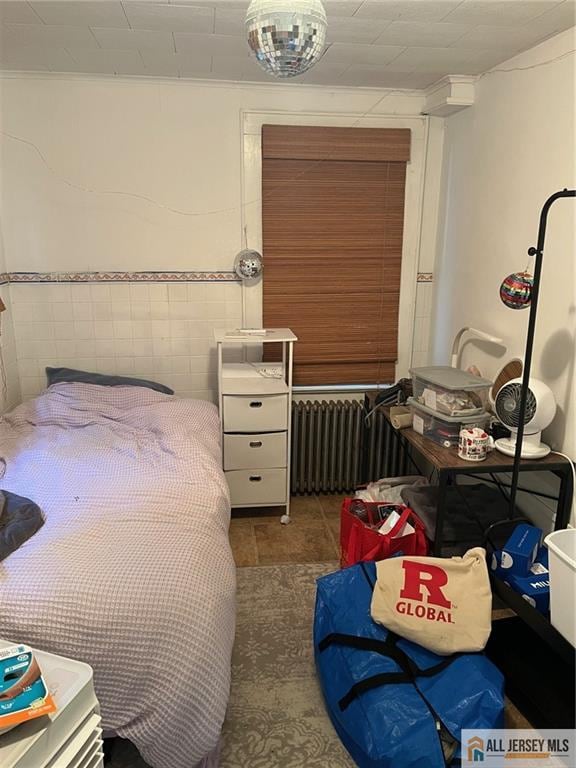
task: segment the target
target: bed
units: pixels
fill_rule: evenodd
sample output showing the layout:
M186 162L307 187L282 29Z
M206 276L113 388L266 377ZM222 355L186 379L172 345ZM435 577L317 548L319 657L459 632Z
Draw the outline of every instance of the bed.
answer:
M0 636L87 662L92 666L106 733L130 739L153 768L187 768L216 765L220 734L228 699L235 616L235 569L228 539L230 509L227 486L221 469L218 414L212 403L175 398L140 386L105 387L81 383L54 384L40 396L15 408L0 421L0 452L7 464L0 487L37 501L47 517L43 528L0 564Z

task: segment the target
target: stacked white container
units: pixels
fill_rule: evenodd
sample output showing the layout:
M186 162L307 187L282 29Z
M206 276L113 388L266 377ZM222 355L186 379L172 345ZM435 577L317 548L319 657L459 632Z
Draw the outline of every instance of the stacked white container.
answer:
M464 371L446 366L432 366L410 369L413 380L413 396L408 402L412 412L414 430L445 447L457 447L460 429L464 427L487 427L490 417L485 408L492 382Z
M94 691L92 669L87 664L36 650L35 654L47 685L55 700L57 710L53 715L39 718L22 724L0 735L0 767L5 768L103 768L103 747L101 721L98 702ZM0 646L12 644L0 642Z

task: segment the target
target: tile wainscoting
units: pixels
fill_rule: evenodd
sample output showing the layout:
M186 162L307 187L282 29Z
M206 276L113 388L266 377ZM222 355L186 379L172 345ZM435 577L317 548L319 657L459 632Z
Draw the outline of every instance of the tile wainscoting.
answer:
M7 375L8 395L5 408L36 395L45 388L47 366L61 366L157 380L171 387L181 396L214 400L216 387L216 364L213 337L213 329L239 326L242 321L242 288L232 272L164 272L62 272L40 273L14 272L0 275L0 293L8 309L3 318L1 341ZM412 365L423 365L427 363L433 284L433 273L418 273Z
M14 333L12 308L10 290L4 275L0 275L0 297L6 308L5 312L0 315L1 330L0 345L4 367L6 383L6 392L4 398L0 392L0 412L7 410L20 402L21 396L15 337Z
M172 387L178 395L212 400L216 382L216 365L213 338L213 328L234 327L241 323L241 285L228 273L226 278L204 275L199 279L174 279L163 282L134 279L134 273L124 273L126 277L99 279L91 272L91 281L75 279L69 282L41 279L16 280L8 276L22 398L35 397L45 386L45 366L62 366L153 379Z
M420 273L418 276L416 295L416 300L412 354L412 367L418 367L428 365L429 361L430 339L430 327L432 310L434 286L431 273L426 273L426 279L420 279Z

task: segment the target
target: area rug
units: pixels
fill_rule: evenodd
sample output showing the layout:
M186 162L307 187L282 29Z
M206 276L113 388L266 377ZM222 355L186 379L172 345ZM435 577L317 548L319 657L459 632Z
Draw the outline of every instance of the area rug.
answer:
M249 567L238 569L238 611L236 639L233 655L231 697L223 732L222 768L350 768L355 766L342 746L327 716L316 676L313 658L312 629L316 578L337 569L338 563L297 564L262 567Z
M335 563L297 564L238 568L237 572L238 586L237 594L238 604L236 637L233 655L231 696L223 732L220 768L354 768L354 763L342 746L326 714L316 675L313 657L312 630L316 578L339 568ZM114 751L109 768L147 768L130 742L121 742Z

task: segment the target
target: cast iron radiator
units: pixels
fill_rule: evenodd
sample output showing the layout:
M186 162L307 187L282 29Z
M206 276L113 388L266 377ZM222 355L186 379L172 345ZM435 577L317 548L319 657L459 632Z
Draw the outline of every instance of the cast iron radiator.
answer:
M291 494L321 493L341 493L351 491L360 485L380 478L406 474L408 456L380 408L367 418L364 403L353 400L341 401L294 401L292 406Z

